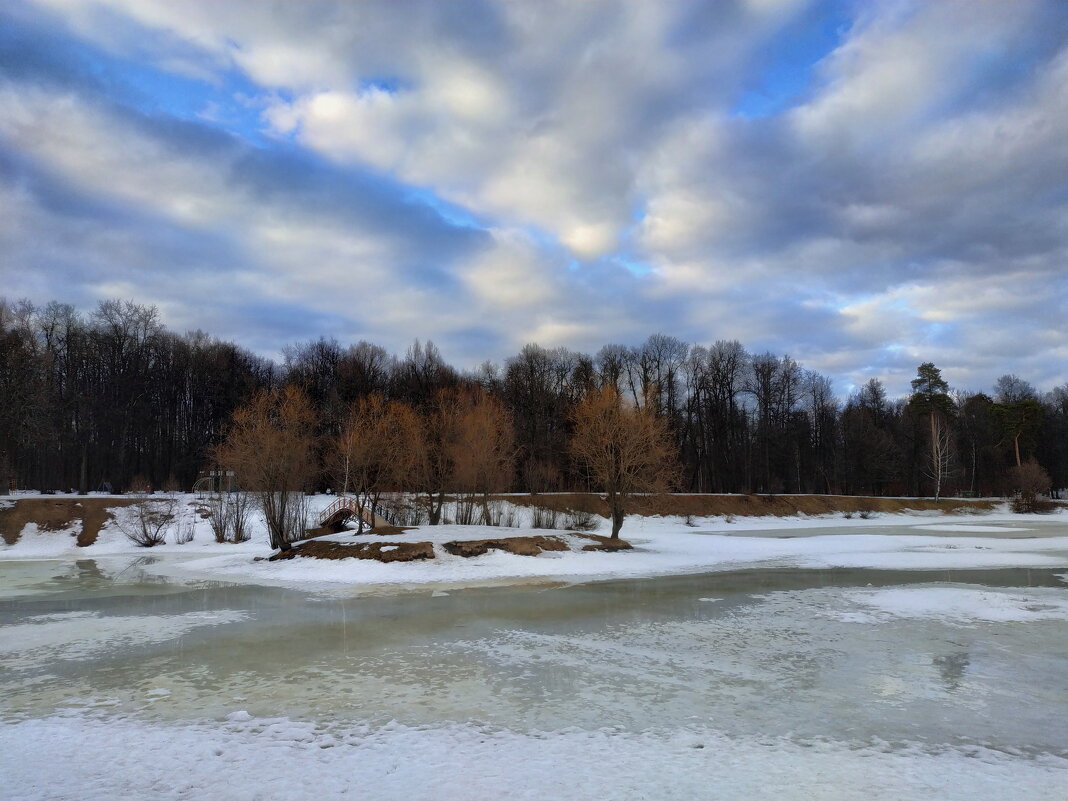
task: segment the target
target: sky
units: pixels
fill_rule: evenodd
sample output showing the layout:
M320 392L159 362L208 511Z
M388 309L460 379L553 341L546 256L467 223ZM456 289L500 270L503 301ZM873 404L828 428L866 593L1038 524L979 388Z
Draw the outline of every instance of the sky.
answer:
M344 344L366 339L401 354L415 338L433 340L448 362L464 368L506 359L530 342L594 353L607 343L638 344L655 331L698 344L736 338L751 351L784 354L831 377L842 395L874 376L903 394L921 362L933 361L953 387L990 392L996 377L1014 372L1044 391L1068 383L1068 3L760 0L351 2L173 2L169 0L5 0L0 6L0 296L72 303L86 312L108 297L156 305L166 326L180 332L199 328L271 357L290 343L332 336Z

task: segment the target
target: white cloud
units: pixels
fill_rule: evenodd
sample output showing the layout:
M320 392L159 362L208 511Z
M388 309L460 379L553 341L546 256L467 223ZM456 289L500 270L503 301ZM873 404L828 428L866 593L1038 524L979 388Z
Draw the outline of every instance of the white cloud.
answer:
M438 244L407 234L409 207L376 213L360 202L336 209L328 188L264 191L245 176L242 149L191 150L77 94L8 81L1 98L0 140L85 192L159 216L191 233L227 239L262 282L261 294L354 320L352 334L404 338L477 330L508 344L532 340L594 349L604 341L638 339L657 329L696 339L738 337L756 349L774 347L841 371L845 353L866 371L889 374L914 357L954 360L962 376L979 376L985 349L1032 366L1034 383L1064 382L1066 369L1031 353L1057 354L1054 332L1063 310L1068 227L1062 175L1068 170L1068 65L1063 6L1047 3L861 3L791 109L758 120L733 113L742 93L783 67L762 50L792 22L827 10L802 1L755 0L742 4L675 2L522 2L463 6L433 3L173 3L160 0L37 0L77 35L124 56L188 74L213 74L220 86L233 68L255 83L265 131L342 166L335 180L344 185L351 167L456 205L481 225L481 243L438 257ZM100 264L141 257L146 244L132 232L106 237L82 230ZM353 292L370 290L377 299L373 328L351 309ZM615 265L636 262L653 268L641 279ZM18 213L44 223L24 196Z

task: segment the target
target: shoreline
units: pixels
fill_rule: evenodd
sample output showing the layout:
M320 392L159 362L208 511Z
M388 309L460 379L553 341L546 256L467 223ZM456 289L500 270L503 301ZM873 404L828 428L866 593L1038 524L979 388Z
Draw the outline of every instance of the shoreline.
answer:
M512 536L518 530L452 526L423 527L383 538L370 534L325 535L327 540L385 544L407 540L432 542L436 558L413 562L389 563L358 559L326 560L299 558L270 562L264 559L272 553L264 540L231 545L202 542L137 549L113 532L90 548L0 548L0 568L45 561L71 565L87 560L102 562L106 572L137 569L137 575L185 584L209 581L361 595L456 591L461 589L518 586L556 586L606 581L720 573L754 569L832 569L913 570L1031 568L1068 570L1068 515L1024 516L1008 514L985 515L981 521L972 516L887 516L862 521L838 519L758 520L693 528L676 518L637 518L628 520L621 533L635 548L618 552L548 551L532 557L494 550L476 557L451 556L440 547L449 540ZM65 546L71 536L56 532L36 535L56 546ZM562 531L538 531L547 535L567 535Z

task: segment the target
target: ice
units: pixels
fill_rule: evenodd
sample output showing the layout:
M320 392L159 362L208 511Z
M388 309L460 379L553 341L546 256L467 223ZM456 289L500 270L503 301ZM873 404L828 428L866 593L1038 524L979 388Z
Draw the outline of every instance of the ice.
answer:
M58 603L33 592L0 606L0 645L7 649L0 674L0 796L32 800L329 798L496 799L502 798L697 799L1059 799L1068 778L1065 741L1068 593L1051 570L987 573L992 583L916 583L864 586L888 578L867 571L761 571L571 585L364 596L326 595L256 586L212 584L150 596L78 571L84 594ZM42 573L41 581L58 598L69 599L70 591ZM24 661L11 671L7 655Z

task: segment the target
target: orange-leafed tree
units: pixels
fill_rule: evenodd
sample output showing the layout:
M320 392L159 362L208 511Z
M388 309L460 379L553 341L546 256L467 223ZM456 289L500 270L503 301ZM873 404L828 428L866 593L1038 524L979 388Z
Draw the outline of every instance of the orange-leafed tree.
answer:
M447 461L450 466L449 486L458 496L457 523L474 523L474 511L476 503L481 510L482 522L488 524L491 520L489 494L507 490L511 484L515 457L515 436L511 416L500 401L480 389L458 391L446 441Z
M677 463L671 435L665 419L656 416L653 409L626 402L612 385L599 390L591 390L572 412L573 433L570 445L571 455L579 469L586 471L592 484L605 493L612 520L611 538L617 539L632 498L636 494L657 493L669 490L675 482Z
M317 473L314 432L316 421L315 412L307 396L298 387L288 386L280 390L259 392L246 404L235 411L227 438L215 451L217 463L235 472L240 488L254 493L265 519L271 547L287 551L292 542L306 535L307 511L304 492Z
M359 509L359 532L363 531L365 510L375 508L384 492L403 492L411 489L423 459L422 424L412 406L400 401L387 401L377 393L362 399L352 407L333 448L332 471L342 494L353 494Z

